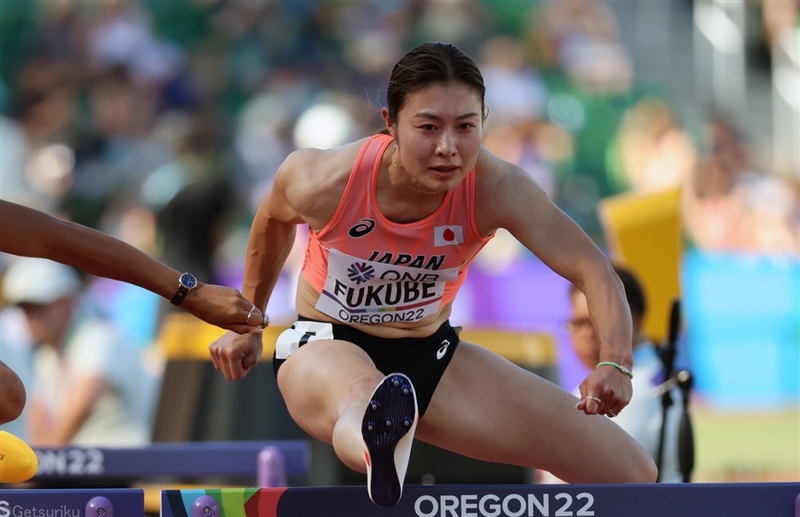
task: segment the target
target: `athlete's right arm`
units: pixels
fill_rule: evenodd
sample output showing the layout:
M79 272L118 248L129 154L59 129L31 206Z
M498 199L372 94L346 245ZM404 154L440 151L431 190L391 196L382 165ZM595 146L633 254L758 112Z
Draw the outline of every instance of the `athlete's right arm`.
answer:
M288 156L277 172L272 188L265 197L258 208L251 226L246 253L242 293L249 299L265 314L268 302L286 260L294 244L297 224L304 223L303 217L295 207L303 195L309 151L297 151ZM259 360L263 349L262 334L238 335L228 332L209 346L215 369L222 371L227 380L242 379Z
M250 231L245 260L245 268L242 292L265 314L268 301L295 240L296 226L304 221L287 196L287 190L293 193L297 188L297 183L302 181L300 177L299 162L303 159L296 151L286 159L279 169L271 189L262 201L254 217Z

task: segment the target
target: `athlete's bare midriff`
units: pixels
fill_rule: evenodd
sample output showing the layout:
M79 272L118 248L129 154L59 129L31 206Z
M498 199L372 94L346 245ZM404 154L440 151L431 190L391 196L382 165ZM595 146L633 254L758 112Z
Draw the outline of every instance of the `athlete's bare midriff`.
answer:
M431 336L451 315L452 303L448 303L437 312L413 323L406 323L398 322L390 324L383 323L369 324L363 324L353 323L348 325L368 334L378 337L390 339L411 337L416 338ZM298 283L296 306L299 315L310 319L338 324L343 323L321 312L315 308L321 294L301 274Z

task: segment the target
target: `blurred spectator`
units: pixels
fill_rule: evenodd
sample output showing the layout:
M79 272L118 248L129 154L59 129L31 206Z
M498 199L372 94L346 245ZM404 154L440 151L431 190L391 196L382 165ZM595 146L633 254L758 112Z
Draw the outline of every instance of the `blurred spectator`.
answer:
M665 189L680 188L688 181L696 165L697 153L692 139L679 124L673 111L664 100L654 97L646 97L638 102L625 113L616 137L609 151L609 166L610 182L620 190L632 190L639 193L647 193Z
M113 325L95 315L91 308L81 303L82 283L74 269L45 259L19 258L11 264L4 277L3 290L6 301L17 305L24 311L35 347L33 359L33 378L28 397L28 439L32 444L57 446L69 443L92 446L133 446L148 443L157 382L144 371L137 353L127 345Z
M191 271L199 278L206 278L216 282L213 264L214 251L219 246L231 211L236 205L233 176L224 121L218 112L208 105L191 112L190 123L186 137L180 142L175 159L148 178L150 192L161 196L156 211L157 225L163 240L163 261L182 270Z
M621 266L614 267L622 282L631 312L633 333L633 395L629 404L613 421L640 443L656 459L658 454L659 440L663 418L661 397L653 394L652 389L665 381L663 364L654 345L645 338L642 332L644 320L647 314L646 296L640 283L632 272ZM576 286L570 286L570 296L572 315L566 326L576 353L587 369L594 370L599 361L600 342L592 324L585 295ZM681 482L682 476L679 469L677 440L681 411L679 404L673 404L668 411L662 462L659 480L663 482ZM543 482L555 482L548 473L541 476ZM676 389L673 400L680 401L680 394ZM576 387L573 392L580 396Z
M547 99L547 88L535 69L526 63L523 48L517 40L502 35L491 39L485 44L482 58L481 69L487 89L485 101L491 113L491 119L495 123L540 119L545 111Z
M568 167L560 171L556 201L598 244L603 245L604 237L596 209L601 198L621 192L609 179L606 164L606 153L626 109L634 103L638 94L635 85L631 58L620 39L618 21L614 13L606 3L598 0L582 0L567 2L545 0L537 3L531 8L523 38L527 54L537 67L549 90L546 111L547 120L559 128L570 133L574 144Z
M782 1L784 2L765 1L760 3L763 9L763 23L767 45L771 46L783 31L795 29L800 25L800 3L796 0Z
M706 127L705 142L699 161L687 186L685 198L685 218L687 231L697 248L714 251L743 251L769 253L785 253L800 257L800 195L797 184L786 178L766 175L756 170L752 157L753 152L731 123L721 117L714 117Z
M34 198L25 176L25 170L28 154L28 142L24 130L20 124L12 118L0 114L0 133L2 137L0 141L0 182L0 197L5 200L26 204L31 204Z
M601 86L619 91L628 90L632 76L632 68L625 50L620 43L618 22L613 12L605 2L598 0L579 0L568 2L553 0L544 0L534 5L530 12L526 37L530 53L541 68L562 70L576 81L594 85L590 88L595 91Z

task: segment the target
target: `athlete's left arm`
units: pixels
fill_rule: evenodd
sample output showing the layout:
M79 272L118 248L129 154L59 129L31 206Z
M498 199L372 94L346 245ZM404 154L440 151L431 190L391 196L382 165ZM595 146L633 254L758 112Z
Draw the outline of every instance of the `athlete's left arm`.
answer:
M486 153L480 160L476 196L476 218L483 236L497 228L504 228L554 271L567 279L586 294L590 315L601 342L600 360L613 362L632 368L632 326L630 312L621 283L607 258L579 226L553 203L542 189L526 172L515 166ZM599 391L610 390L608 404L598 407L591 401L587 413L596 413L610 409L617 412L630 401L631 389L629 379L615 368L602 368L590 376L581 387L582 394L602 397Z

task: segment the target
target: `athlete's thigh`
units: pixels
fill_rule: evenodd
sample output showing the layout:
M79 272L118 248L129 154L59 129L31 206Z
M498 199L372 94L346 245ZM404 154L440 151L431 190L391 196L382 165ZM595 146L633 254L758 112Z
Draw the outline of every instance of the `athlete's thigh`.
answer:
M578 399L561 388L481 347L461 342L437 388L427 412L418 425L417 438L467 456L483 460L545 469L567 481L620 480L626 478L625 467L616 454L641 448L615 424L603 416L588 416L574 408Z
M339 417L353 399L373 389L383 377L365 351L351 343L339 340L320 340L309 342L297 350L283 363L278 372L277 382L291 416L306 432L319 439L330 443L333 429Z

